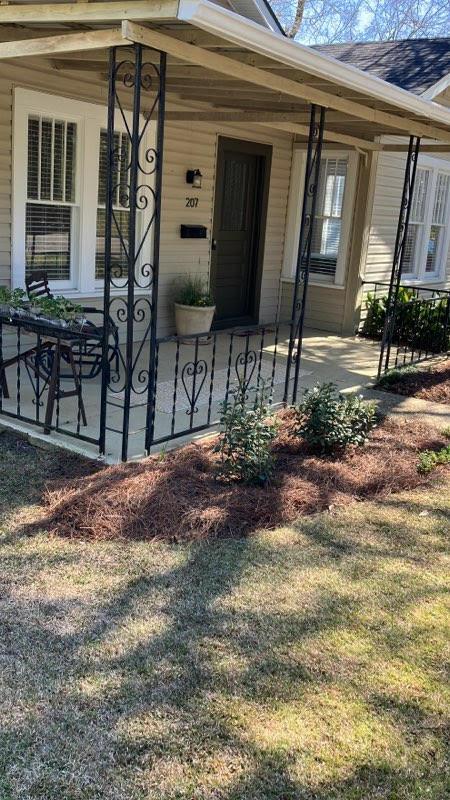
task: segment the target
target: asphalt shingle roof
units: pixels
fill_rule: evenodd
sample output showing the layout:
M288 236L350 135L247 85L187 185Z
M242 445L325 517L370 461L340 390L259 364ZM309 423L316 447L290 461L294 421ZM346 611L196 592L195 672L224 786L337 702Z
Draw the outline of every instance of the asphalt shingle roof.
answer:
M352 43L313 46L316 50L359 68L395 85L419 95L450 73L450 38L435 38L433 39L410 39L385 42Z

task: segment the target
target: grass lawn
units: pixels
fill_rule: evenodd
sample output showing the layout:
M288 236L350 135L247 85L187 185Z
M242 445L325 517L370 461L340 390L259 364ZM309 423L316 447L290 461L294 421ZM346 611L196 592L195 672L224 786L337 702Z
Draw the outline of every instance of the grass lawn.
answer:
M1 571L0 578L0 800L277 800L380 800L444 800L450 790L445 763L445 729L449 698L444 669L449 619L446 590L450 520L450 484L442 482L430 490L393 496L381 504L363 503L300 520L297 525L236 540L208 541L188 545L136 542L88 542L56 539L46 534L24 536L19 525L33 516L45 478L63 468L70 474L68 455L38 450L6 433L0 436Z

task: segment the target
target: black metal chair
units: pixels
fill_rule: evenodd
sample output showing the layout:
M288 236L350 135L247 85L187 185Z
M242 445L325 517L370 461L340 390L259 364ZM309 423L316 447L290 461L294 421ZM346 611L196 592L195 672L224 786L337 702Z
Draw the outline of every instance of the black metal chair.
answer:
M93 307L82 306L82 314L99 315L101 318L99 326L89 319L84 320L83 327L84 335L88 329L92 329L92 339L84 337L78 340L74 332L72 351L83 379L93 379L100 374L102 367L102 342L104 333L105 321L104 310ZM34 270L26 276L26 287L29 301L37 301L42 297L53 298L49 286L48 276L45 270ZM113 340L108 346L108 365L115 363L115 369L117 373L119 366L119 342L118 327L109 315L107 321L109 339ZM52 370L51 353L42 353L41 368L50 374ZM60 378L72 378L72 364L68 373L61 371ZM63 352L62 359L68 363L66 357Z

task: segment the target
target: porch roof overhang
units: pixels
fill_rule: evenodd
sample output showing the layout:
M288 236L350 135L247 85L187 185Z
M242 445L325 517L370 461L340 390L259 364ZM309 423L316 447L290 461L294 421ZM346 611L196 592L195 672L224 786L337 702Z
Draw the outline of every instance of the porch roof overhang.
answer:
M168 118L196 121L210 120L254 123L290 133L301 143L308 134L309 105L313 103L328 108L324 141L369 151L387 149L378 139L383 135L407 136L414 135L439 143L440 150L450 146L450 110L430 100L422 98L294 41L207 0L132 0L126 3L97 1L89 2L35 4L28 2L0 6L0 59L21 58L47 60L56 71L78 72L87 71L102 76L107 72L107 48L138 42L168 53L167 89L169 102Z

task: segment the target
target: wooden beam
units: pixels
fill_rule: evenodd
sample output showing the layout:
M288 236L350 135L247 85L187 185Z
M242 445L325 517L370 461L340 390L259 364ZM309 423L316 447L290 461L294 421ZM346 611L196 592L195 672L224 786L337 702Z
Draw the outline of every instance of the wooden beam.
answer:
M441 145L437 144L420 144L420 153L446 153L450 152L450 144L445 144ZM382 144L380 149L384 152L404 153L408 152L409 147L408 144Z
M69 23L120 22L124 20L159 20L172 19L176 20L178 11L179 0L152 0L152 2L130 1L125 2L94 2L27 4L18 4L0 5L0 23L55 23L60 22Z
M291 79L279 76L245 64L235 62L232 58L207 51L131 22L125 21L122 25L123 35L131 41L135 41L166 52L191 63L200 65L212 70L268 89L286 96L294 97L362 119L375 124L400 130L402 132L450 142L450 131L439 127L376 109L297 82Z
M324 141L331 142L336 142L357 148L359 150L364 150L377 151L381 148L379 144L368 140L341 133L337 133L326 128L323 135ZM309 136L309 126L305 126L290 122L270 122L266 123L256 123L259 124L265 124L275 129L304 136Z
M0 43L0 59L6 59L30 56L47 55L60 52L65 52L96 49L100 47L107 47L127 45L128 41L124 39L119 28L112 29L80 32L48 37L7 42Z
M166 111L166 119L182 121L220 121L241 122L252 121L256 122L273 121L292 121L301 124L309 123L310 115L306 113L299 113L295 111L269 111L248 109L248 111L218 110L213 109L209 110L203 110L194 109L183 111ZM342 116L329 112L326 119L328 124L342 121Z
M78 60L80 61L65 59L50 59L50 62L53 68L57 70L79 71L86 72L84 71L93 72L104 72L108 65L107 60L100 61L88 60Z

